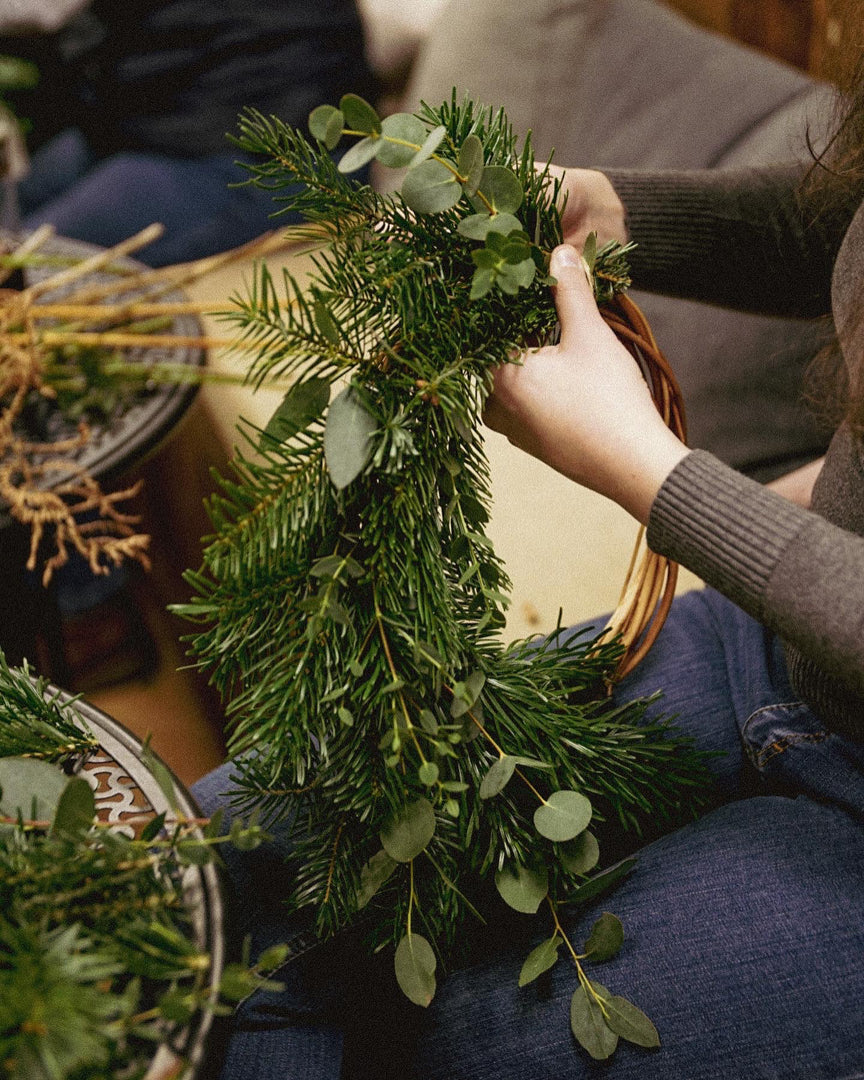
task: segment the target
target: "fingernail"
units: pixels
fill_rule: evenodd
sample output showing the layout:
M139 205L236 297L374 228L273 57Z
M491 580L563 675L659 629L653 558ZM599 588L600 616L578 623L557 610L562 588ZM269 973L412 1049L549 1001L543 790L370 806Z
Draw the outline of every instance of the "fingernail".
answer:
M581 257L574 247L567 245L562 245L557 247L553 250L550 262L550 269L554 275L556 269L582 265L582 261Z

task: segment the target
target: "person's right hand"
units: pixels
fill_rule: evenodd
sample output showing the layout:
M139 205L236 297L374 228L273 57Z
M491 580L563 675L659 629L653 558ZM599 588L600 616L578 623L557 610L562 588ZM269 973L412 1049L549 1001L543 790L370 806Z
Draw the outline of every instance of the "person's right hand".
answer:
M575 168L567 169L552 164L547 167L552 175L562 179L561 195L566 193L567 199L562 216L563 238L564 243L574 246L581 252L587 237L592 231L598 233L598 244L602 245L611 240L616 240L624 244L627 240L626 215L624 206L610 182L603 173L596 170Z

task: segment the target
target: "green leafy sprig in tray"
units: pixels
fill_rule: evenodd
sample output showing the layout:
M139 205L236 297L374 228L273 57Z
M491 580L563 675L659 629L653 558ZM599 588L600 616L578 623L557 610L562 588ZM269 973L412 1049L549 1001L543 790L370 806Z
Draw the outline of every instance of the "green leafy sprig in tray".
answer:
M22 669L10 669L0 652L0 1075L11 1080L128 1080L147 1076L159 1045L173 1048L171 1075L178 1078L192 1075L183 1065L184 1033L206 1011L229 1012L229 1004L271 984L264 975L284 961L287 950L277 947L260 957L256 966L233 962L216 973L195 929L189 905L187 873L214 860L219 844L232 843L246 850L260 843L264 834L255 821L235 822L228 836L220 835L220 821L201 822L183 816L170 773L151 754L148 764L171 809L137 824L134 837L96 819L93 789L73 768L99 745L96 734L88 730L76 708Z
M602 915L581 949L564 932L562 911L589 900L633 868L632 859L600 871L595 824L615 818L628 827L650 817L680 819L697 800L704 769L698 755L664 723L645 722L646 701L612 705L606 692L622 646L556 632L546 642L501 643L509 579L484 530L489 516L490 484L480 419L495 367L556 332L556 314L549 288L548 255L561 238L559 183L546 167L536 171L529 138L520 150L504 113L456 102L380 119L368 102L351 95L310 113L311 141L277 119L250 112L242 119L239 146L253 157L250 182L270 188L287 210L301 211L319 245L310 282L302 287L286 271L280 288L265 265L228 316L256 352L249 377L257 386L288 377L295 382L264 431L247 431L259 454L239 454L210 510L215 528L200 570L187 576L197 595L175 609L197 624L190 649L230 702L231 742L245 799L277 817L298 812L289 909L312 908L324 937L362 920L373 948L393 948L396 980L411 1001L426 1007L434 997L437 977L468 917L496 918L483 899L494 881L493 900L548 925L549 937L526 958L519 981L527 985L565 956L573 962L572 1031L592 1057L608 1058L620 1038L654 1047L659 1035L642 1011L587 976L585 966L614 956L625 932L614 914ZM590 243L584 254L602 303L628 284L625 247ZM397 195L383 195L347 175L372 161L408 169ZM355 139L336 164L342 139Z

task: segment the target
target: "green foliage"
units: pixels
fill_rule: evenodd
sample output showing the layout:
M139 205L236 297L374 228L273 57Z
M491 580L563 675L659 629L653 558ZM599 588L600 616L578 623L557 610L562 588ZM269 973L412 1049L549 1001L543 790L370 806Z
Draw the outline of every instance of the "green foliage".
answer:
M249 850L265 838L257 822L235 819L228 839L215 819L203 829L180 814L171 773L149 754L152 771L170 798L176 814L156 816L135 840L96 821L93 789L83 777L69 776L54 764L33 758L0 756L0 1007L0 1073L12 1080L104 1080L116 1077L144 1077L157 1042L168 1042L203 1009L226 1011L220 1001L237 1001L257 989L275 988L266 974L285 960L286 947L273 947L253 966L233 964L225 968L216 987L210 977L211 958L197 945L185 899L184 867L214 861L218 845L229 841ZM27 703L32 703L32 745L68 762L70 749L93 744L56 699L34 700L40 685L23 669L10 669L4 662L0 668L5 698L0 695L0 711L10 712L17 746L27 746Z
M362 919L372 945L394 950L397 978L410 998L426 1005L434 989L434 956L445 957L493 878L501 902L529 915L612 884L625 869L588 879L600 855L588 822L613 816L632 827L643 817L681 816L698 798L702 761L664 724L644 723L645 700L612 707L605 693L621 647L556 632L545 641L501 643L509 581L486 533L491 495L480 423L494 368L557 333L548 275L549 252L560 242L559 183L546 169L536 171L529 137L520 148L504 114L457 100L378 121L371 107L351 96L311 112L311 141L282 122L250 111L242 118L238 143L251 158L250 181L272 190L278 203L305 216L319 241L308 287L263 266L228 317L254 349L249 378L257 386L288 378L296 384L264 435L248 432L260 455L240 453L209 508L215 529L200 569L187 575L195 596L175 609L195 624L190 651L226 697L243 801L276 818L296 812L291 907L314 909L318 933L328 936ZM594 248L595 292L602 299L627 286L625 248ZM383 196L348 175L370 159L408 169L398 194ZM323 382L340 388L323 412L316 405ZM288 412L285 436L269 437ZM315 396L316 408L295 410L294 405ZM335 164L342 140L356 140Z
M87 753L97 745L93 735L78 718L71 702L61 702L59 693L48 694L45 680L32 678L26 663L19 669L9 667L4 655L0 650L0 758L12 756L25 756L59 762Z
M611 994L606 988L583 977L571 1000L571 1029L576 1039L595 1060L603 1060L611 1056L617 1047L619 1037L645 1048L654 1048L660 1045L659 1034L650 1019L636 1006L623 997Z
M427 940L419 934L409 932L401 940L396 949L394 961L396 979L404 994L415 1004L426 1007L430 1004L434 996L436 987L435 972L437 962L433 949Z

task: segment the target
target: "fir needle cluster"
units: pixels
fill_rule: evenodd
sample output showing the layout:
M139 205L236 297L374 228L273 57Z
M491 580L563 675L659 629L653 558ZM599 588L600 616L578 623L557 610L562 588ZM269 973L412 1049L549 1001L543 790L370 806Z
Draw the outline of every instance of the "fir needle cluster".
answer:
M618 929L606 920L580 955L561 930L560 906L586 900L633 868L631 861L595 875L600 853L590 826L610 817L636 827L642 818L680 815L698 796L703 763L665 724L643 723L646 701L613 706L605 694L622 646L556 632L544 642L502 642L509 581L489 539L490 479L480 423L494 368L557 332L547 259L561 239L558 180L535 165L529 137L520 148L504 114L464 101L381 119L368 103L351 94L309 116L312 139L274 118L250 112L242 119L239 146L253 157L251 182L270 188L286 210L301 211L319 245L310 282L301 286L286 269L279 283L264 265L228 317L254 352L249 379L257 386L291 378L292 387L264 431L246 430L258 454L238 452L233 471L209 506L215 529L200 570L187 576L197 595L176 609L197 624L190 649L229 701L231 744L245 797L274 817L297 815L291 908L312 907L322 936L363 920L373 945L393 948L396 979L409 999L425 1007L435 995L436 973L494 881L498 903L548 919L554 936L525 962L523 983L552 967L564 942L578 973L570 1026L593 1057L608 1057L619 1037L654 1046L658 1033L634 1005L625 1024L614 996L586 977L582 962L614 955ZM601 302L627 286L626 248L614 245L584 252ZM399 193L384 196L348 175L372 161L408 169ZM355 139L336 164L343 138Z

